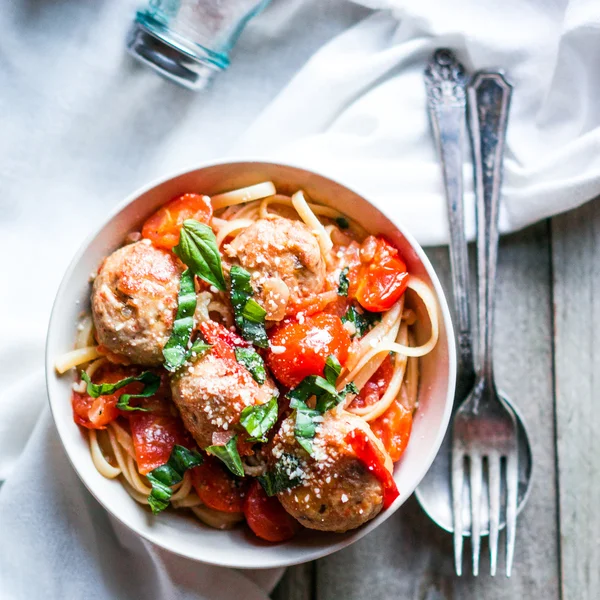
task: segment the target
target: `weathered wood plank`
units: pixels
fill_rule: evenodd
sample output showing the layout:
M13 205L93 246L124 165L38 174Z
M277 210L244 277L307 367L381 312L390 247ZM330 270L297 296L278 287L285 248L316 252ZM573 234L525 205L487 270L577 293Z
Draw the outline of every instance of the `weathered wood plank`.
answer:
M282 579L272 594L273 600L313 600L314 590L314 578L315 562L288 568Z
M552 234L554 279L556 414L562 580L563 600L594 600L599 597L600 579L600 435L600 413L598 409L598 396L600 392L600 351L597 346L600 335L600 199L577 210L553 219Z
M513 578L507 581L502 575L491 579L487 555L483 559L480 577L476 579L468 575L458 579L454 574L451 537L432 524L412 499L383 526L353 546L317 562L317 600L381 598L447 599L454 598L464 600L530 598L559 599L558 558L552 365L551 277L548 223L541 223L520 233L509 236L501 241L496 328L496 371L500 386L519 406L530 425L535 461L535 478L529 504L520 518ZM434 249L428 252L449 291L448 257L446 249ZM504 566L503 558L499 564L500 572Z

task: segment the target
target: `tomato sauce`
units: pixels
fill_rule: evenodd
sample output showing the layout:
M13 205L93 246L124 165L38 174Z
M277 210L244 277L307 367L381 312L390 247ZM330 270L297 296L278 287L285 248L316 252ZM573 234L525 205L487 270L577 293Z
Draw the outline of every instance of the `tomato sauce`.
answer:
M383 508L385 509L389 507L399 495L397 487L392 475L385 466L383 458L378 450L369 439L363 431L355 429L346 435L345 442L351 446L357 457L367 468L381 483L383 487Z

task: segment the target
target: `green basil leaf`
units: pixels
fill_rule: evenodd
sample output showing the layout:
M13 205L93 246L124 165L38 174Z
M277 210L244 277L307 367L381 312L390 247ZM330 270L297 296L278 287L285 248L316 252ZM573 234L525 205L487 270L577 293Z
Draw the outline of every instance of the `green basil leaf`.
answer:
M170 337L162 351L165 361L164 365L167 370L173 372L180 368L184 364L188 357L187 348L193 328L193 319L197 303L194 281L194 275L190 269L186 269L181 276L178 297L178 307L172 330Z
M116 405L119 409L127 411L139 411L146 412L149 410L142 407L129 406L129 400L137 398L147 398L153 396L157 391L160 386L161 380L159 376L147 370L137 377L129 377L114 383L106 383L96 384L92 383L86 372L82 370L81 377L87 384L86 390L89 396L93 398L97 398L104 395L112 395L118 390L132 383L137 382L144 384L143 390L138 394L122 394L119 399Z
M317 410L311 409L303 402L296 400L292 404L296 411L294 434L297 441L311 456L313 451L312 441L316 433L316 429L322 418L322 414Z
M185 471L191 468L201 465L203 461L202 457L198 452L189 450L182 446L174 445L169 458L168 462L152 470L147 476L152 488L148 501L153 513L157 514L168 507L172 493L171 487L182 481Z
M221 460L233 474L243 478L244 474L244 471L237 447L237 435L231 438L225 445L213 445L205 448L205 451Z
M329 355L326 361L324 370L324 374L326 379L330 384L335 386L338 377L341 371L341 365L337 359L334 355Z
M188 266L195 275L222 291L226 289L219 250L214 233L210 227L193 219L188 219L183 222L180 232L180 242L173 248L173 252Z
M266 312L257 302L252 299L253 291L252 287L250 283L251 278L250 273L238 265L233 265L230 270L231 287L230 296L235 317L236 326L243 338L248 341L259 347L268 348L268 339L264 325Z
M186 361L197 356L201 355L205 353L212 348L212 344L208 344L201 340L196 340L192 345L186 354Z
M273 469L265 473L265 475L257 477L261 485L268 496L273 496L279 493L296 487L302 483L302 476L303 474L298 457L287 453L282 455L275 465Z
M251 342L256 346L262 348L268 348L269 344L264 324L260 323L254 323L240 316L235 318L236 326L244 339Z
M349 284L350 284L349 280L347 276L349 271L349 267L345 267L340 271L338 290L337 292L339 296L348 296Z
M322 377L313 375L304 378L299 385L288 392L287 396L292 400L297 400L301 402L305 402L313 396L319 397L325 394L332 395L338 395L334 385Z
M250 321L254 323L264 323L267 312L264 308L259 305L253 298L249 298L242 309L241 316Z
M350 383L346 384L340 393L341 395L345 396L348 394L352 394L357 395L361 392L360 391L357 387L354 382L348 382Z
M268 403L250 406L243 409L240 418L240 423L251 437L246 441L257 442L267 442L266 434L273 426L276 423L278 415L278 407L277 398L275 395Z
M344 217L337 217L335 220L338 226L342 229L347 229L349 228L349 224L348 220Z
M290 407L296 410L294 432L297 441L308 453L312 455L312 443L318 423L322 420L322 415L342 402L345 398L346 394L351 393L357 394L358 390L353 382L347 384L341 392L337 392L334 383L339 374L334 357L330 356L328 360L330 381L322 377L312 375L304 378L301 383L287 394L290 399ZM313 395L316 399L315 410L308 407L307 402Z
M236 347L234 350L237 362L243 365L251 374L254 380L261 385L265 383L266 379L266 371L262 357L252 348Z
M362 337L374 323L382 319L380 314L367 311L360 312L352 305L341 319L343 323L350 322L355 326L356 331L355 336Z
M232 301L234 304L234 308L241 310L247 299L247 297L253 295L253 289L250 282L251 281L251 277L250 273L238 265L232 265L230 271L230 275L232 291Z

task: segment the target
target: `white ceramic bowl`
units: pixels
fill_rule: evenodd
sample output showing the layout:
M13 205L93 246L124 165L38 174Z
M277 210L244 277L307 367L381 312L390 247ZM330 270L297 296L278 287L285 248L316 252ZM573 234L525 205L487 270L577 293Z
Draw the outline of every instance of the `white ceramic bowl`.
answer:
M53 417L66 452L79 477L99 502L116 518L141 536L166 549L189 558L216 565L243 568L267 568L297 564L319 558L351 544L385 522L411 495L432 463L448 425L453 397L456 363L453 331L446 301L439 281L426 255L409 233L355 192L323 176L296 167L260 162L245 161L211 164L158 181L134 193L115 210L76 254L63 279L56 298L50 321L46 353L47 385ZM119 481L106 479L99 474L92 463L85 433L73 422L70 398L73 379L70 372L59 378L54 369L55 358L73 347L78 316L89 304L89 274L96 270L103 258L121 245L127 233L140 227L144 220L166 201L184 192L198 192L210 195L260 182L271 179L280 191L305 190L311 198L336 208L362 223L370 232L384 234L397 245L411 272L418 275L431 285L437 298L440 314L440 339L434 351L421 360L421 379L419 389L419 404L409 445L400 462L396 464L394 475L400 495L393 505L361 528L344 534L324 533L306 530L289 542L273 545L262 542L244 527L229 531L212 530L184 512L168 511L156 517L130 497Z

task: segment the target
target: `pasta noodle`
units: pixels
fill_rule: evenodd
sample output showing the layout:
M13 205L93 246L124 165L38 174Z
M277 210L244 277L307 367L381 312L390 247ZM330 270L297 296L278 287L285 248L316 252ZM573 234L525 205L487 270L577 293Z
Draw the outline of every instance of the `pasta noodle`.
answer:
M305 199L302 191L297 191L292 197L292 203L303 221L312 229L317 238L323 256L327 261L333 245L329 236L324 227L312 211Z
M228 206L245 203L254 200L260 199L266 196L274 195L276 192L275 185L271 182L265 182L218 195L211 197L213 210L217 210Z
M78 348L64 354L55 362L55 369L59 374L63 374L70 369L80 365L85 364L101 356L97 346L86 346L88 347Z

